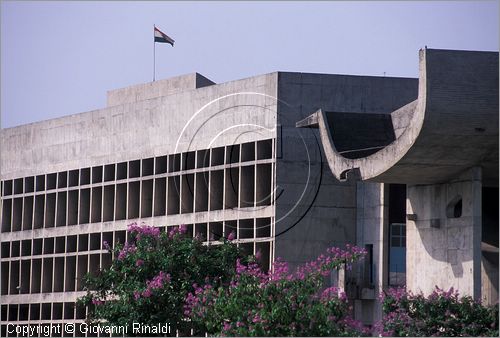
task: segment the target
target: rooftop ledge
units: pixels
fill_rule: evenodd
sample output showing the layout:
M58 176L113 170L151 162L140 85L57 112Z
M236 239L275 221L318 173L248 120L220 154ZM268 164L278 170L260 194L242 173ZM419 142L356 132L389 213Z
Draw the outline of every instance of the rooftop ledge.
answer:
M209 86L216 83L198 73L192 73L166 79L135 85L129 87L112 90L107 92L107 107L136 102L173 94L185 91Z

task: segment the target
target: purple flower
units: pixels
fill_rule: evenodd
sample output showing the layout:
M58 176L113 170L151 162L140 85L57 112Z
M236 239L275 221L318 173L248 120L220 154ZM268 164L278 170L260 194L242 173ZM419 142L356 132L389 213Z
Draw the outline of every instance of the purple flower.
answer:
M122 260L130 253L131 253L135 252L137 248L136 247L134 244L130 244L129 242L126 242L124 246L120 251L118 255L118 260Z
M104 304L104 302L100 300L96 299L92 299L92 304L95 305L100 305Z
M243 273L246 269L246 267L245 266L241 264L240 260L238 257L236 264L236 270L237 274L239 274Z
M253 323L258 323L262 322L262 321L261 317L257 314L256 313L252 320Z
M170 274L166 274L162 271L160 271L158 275L157 275L150 281L146 281L146 286L147 284L148 289L159 289L163 287L165 282L169 283L171 279Z
M274 263L273 264L273 270L271 274L270 273L271 280L278 280L287 276L289 269L289 268L287 263L283 261L278 257Z
M151 297L152 293L150 289L148 288L142 292L142 296L145 298L147 298Z
M136 267L139 267L143 265L144 264L144 260L140 259L139 258L136 262Z
M321 297L321 299L324 300L329 300L333 298L338 298L340 290L336 287L334 286L332 287L327 288L322 292Z
M170 231L168 233L168 237L171 239L175 237L176 235L183 234L186 232L187 232L187 227L184 225L179 226L181 227L177 226L171 227Z
M103 241L103 246L106 250L110 250L110 246L108 242L107 241Z
M160 235L160 231L159 228L154 227L145 225L138 226L137 223L133 223L128 226L128 227L127 231L136 235L137 240L140 240L142 236L146 236L156 238Z
M234 240L236 236L235 237L235 233L234 231L230 231L232 232L228 235L227 239L230 241Z

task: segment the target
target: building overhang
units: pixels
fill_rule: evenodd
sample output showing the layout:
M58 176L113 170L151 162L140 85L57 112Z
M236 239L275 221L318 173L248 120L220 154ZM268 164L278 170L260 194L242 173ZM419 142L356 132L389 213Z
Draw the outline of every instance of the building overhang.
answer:
M483 170L483 180L486 184L498 186L499 116L499 60L497 52L454 51L448 50L422 49L420 53L418 98L393 112L386 114L372 114L352 112L328 112L320 109L302 121L297 122L296 126L302 128L318 128L323 148L331 170L338 179L344 180L350 177L375 182L413 184L430 184L448 181L470 167L481 166Z

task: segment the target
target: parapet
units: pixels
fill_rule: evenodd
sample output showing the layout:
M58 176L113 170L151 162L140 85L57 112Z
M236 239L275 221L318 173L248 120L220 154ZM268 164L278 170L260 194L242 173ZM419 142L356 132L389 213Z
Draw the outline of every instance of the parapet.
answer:
M108 91L107 96L107 107L136 102L169 95L189 90L191 90L215 84L216 83L198 73L192 73L184 75L156 81Z

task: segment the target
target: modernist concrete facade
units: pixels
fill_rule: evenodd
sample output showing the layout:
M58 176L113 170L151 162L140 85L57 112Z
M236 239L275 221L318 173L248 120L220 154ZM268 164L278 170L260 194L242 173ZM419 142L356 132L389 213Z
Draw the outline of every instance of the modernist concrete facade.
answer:
M196 73L108 92L107 107L103 109L1 130L0 145L1 210L1 323L3 336L9 321L26 325L84 320L86 310L75 308L74 300L83 294L80 279L85 273L109 266L112 258L102 247L102 242L124 242L126 226L132 222L143 222L161 227L186 224L192 236L200 235L208 244L233 231L237 234L236 242L250 253L261 251L265 269L278 256L296 265L314 258L328 247L354 243L367 247L371 253L363 266L342 278L332 274L331 283L341 283L356 302L357 316L369 324L378 317L376 294L390 284L404 284L404 268L389 265L404 256L396 254L406 246L406 193L404 185L358 182L348 177L335 178L328 166L331 162L321 130L296 128L296 123L318 110L342 113L347 120L357 112L374 122L369 127L383 141L388 139L384 127L390 114L418 98L419 79L277 72L218 85ZM359 145L346 143L343 154L359 154Z
M321 109L298 123L299 127L319 127L323 146L331 171L340 180L352 179L360 181L405 184L407 188L406 200L407 268L406 281L408 290L430 294L436 285L447 289L451 287L486 303L498 303L498 172L499 132L498 52L457 51L424 49L420 51L420 69L418 98L390 113L381 115L347 114ZM379 185L372 186L362 185L360 196L375 192L379 196L369 197L370 202L379 200L382 207L386 204ZM357 229L364 234L369 229L382 229L386 225L373 218L370 225L365 224ZM347 143L363 150L356 153L343 153ZM387 258L382 255L386 243L380 242L378 259L381 263ZM345 133L342 126L348 124L354 133ZM379 232L367 237L380 238ZM370 122L370 131L365 127ZM366 242L365 237L357 241Z

